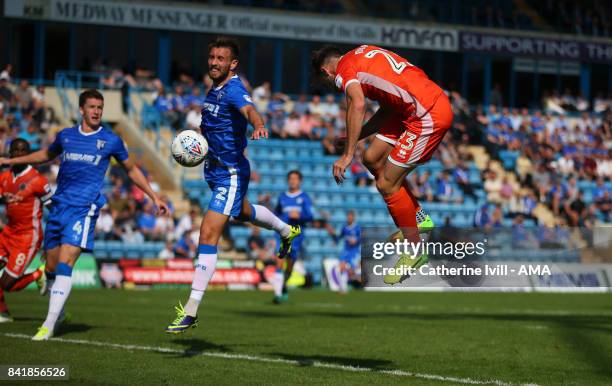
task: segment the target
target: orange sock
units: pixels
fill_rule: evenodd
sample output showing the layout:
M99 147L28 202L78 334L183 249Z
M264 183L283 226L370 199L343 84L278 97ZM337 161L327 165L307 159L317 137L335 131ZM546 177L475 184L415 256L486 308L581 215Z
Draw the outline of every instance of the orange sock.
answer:
M13 292L21 290L26 287L31 283L35 281L42 275L42 271L39 269L29 274L25 275L20 278L13 284L9 290L9 292Z
M416 217L416 209L414 205L415 200L411 196L408 191L402 186L397 192L389 196L385 196L383 197L387 205L388 210L395 223L403 232L405 239L415 242L419 241Z
M402 188L406 190L412 201L415 209L415 213L422 209L416 198L412 193L407 179L404 179L403 183L402 184Z

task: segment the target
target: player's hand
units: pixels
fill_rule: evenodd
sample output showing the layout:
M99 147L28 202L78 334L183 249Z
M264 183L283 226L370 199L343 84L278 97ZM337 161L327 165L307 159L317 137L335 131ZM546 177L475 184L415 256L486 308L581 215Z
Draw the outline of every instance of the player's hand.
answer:
M266 138L268 138L269 134L268 135L268 130L265 126L261 126L261 127L255 129L252 134L251 138L252 140L256 140Z
M154 201L154 204L157 209L157 213L161 215L165 216L169 215L170 211L167 205L162 201L158 198L157 197Z
M346 145L346 136L341 136L339 137L334 139L333 145L335 150L337 153L341 153L344 152L344 149Z
M0 167L7 165L8 165L8 162L7 162L9 159L10 158L0 157Z
M334 163L333 168L333 175L337 183L340 184L344 182L345 178L345 171L347 167L352 163L353 155L344 154Z
M294 219L296 220L300 218L300 212L296 210L293 210L289 212L289 217L290 219Z

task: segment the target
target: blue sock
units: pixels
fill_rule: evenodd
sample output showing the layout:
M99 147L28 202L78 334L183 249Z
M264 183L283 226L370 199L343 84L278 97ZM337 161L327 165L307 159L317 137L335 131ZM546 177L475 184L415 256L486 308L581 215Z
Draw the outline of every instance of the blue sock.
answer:
M68 277L72 276L72 267L69 265L61 262L57 265L55 273L57 275L68 276Z

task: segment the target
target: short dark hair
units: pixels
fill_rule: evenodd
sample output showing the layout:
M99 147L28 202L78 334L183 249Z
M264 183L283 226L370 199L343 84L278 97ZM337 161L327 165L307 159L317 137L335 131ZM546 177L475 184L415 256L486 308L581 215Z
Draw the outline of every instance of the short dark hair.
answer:
M88 99L97 99L103 101L104 101L104 97L103 96L98 90L94 89L88 89L84 91L79 95L79 107L83 107Z
M324 45L321 49L313 51L311 58L312 71L315 76L321 76L321 67L326 64L329 59L336 57L341 57L342 53L338 47L331 45Z
M28 141L22 138L15 138L11 143L10 145L9 152L11 152L13 151L20 145L24 146L26 151L29 152L30 150L30 145Z
M299 178L301 182L303 180L303 176L301 172L298 170L292 170L287 173L287 180L292 174L296 174Z
M239 42L235 39L227 37L219 37L213 42L208 45L209 52L214 48L228 48L231 52L232 60L239 60L240 50Z

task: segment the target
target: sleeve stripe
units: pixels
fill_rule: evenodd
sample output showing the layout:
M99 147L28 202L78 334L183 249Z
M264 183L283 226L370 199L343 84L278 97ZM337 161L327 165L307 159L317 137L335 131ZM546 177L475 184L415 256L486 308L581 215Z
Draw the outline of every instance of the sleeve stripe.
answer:
M359 83L359 80L355 79L352 79L348 80L345 84L344 88L345 92L347 88L351 83L355 82Z
M47 204L50 200L53 195L53 192L49 192L49 193L41 197L40 199L43 203L44 205L48 205Z

